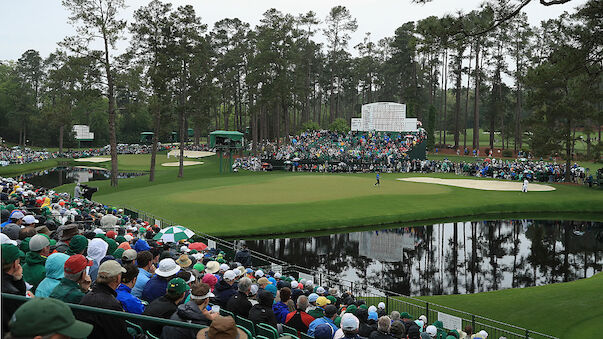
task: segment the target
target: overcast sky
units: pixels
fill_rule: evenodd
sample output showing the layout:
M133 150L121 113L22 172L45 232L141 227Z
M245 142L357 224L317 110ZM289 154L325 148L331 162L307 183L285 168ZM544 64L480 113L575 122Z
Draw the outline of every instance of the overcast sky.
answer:
M416 21L431 15L440 16L447 13L467 12L478 7L482 0L436 0L425 5L415 4L408 0L270 0L181 0L172 2L175 7L185 4L192 4L204 23L211 29L213 23L222 19L237 17L243 21L251 23L252 27L258 24L264 12L271 8L296 15L313 9L323 21L332 6L341 5L347 6L358 23L358 31L351 36L350 48L361 42L366 32L372 32L371 38L374 42L386 36L392 36L396 28L406 21ZM2 0L0 12L0 60L17 60L24 51L31 49L38 50L42 57L46 57L57 48L57 43L67 36L75 33L68 21L68 13L62 6L60 0ZM547 7L540 5L537 1L533 1L525 9L531 24L538 25L540 21L556 17L565 11L572 12L573 8L586 2L586 0L574 0L567 4ZM131 21L133 11L150 1L136 0L126 0L128 7L123 13L123 17ZM118 45L118 52L122 52L128 42L123 42ZM322 41L322 37L317 38Z

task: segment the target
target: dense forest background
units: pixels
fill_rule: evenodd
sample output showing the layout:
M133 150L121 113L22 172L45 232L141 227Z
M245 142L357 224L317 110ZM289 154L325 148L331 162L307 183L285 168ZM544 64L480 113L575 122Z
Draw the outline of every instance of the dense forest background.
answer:
M174 131L194 130L195 143L214 129L236 130L248 133L248 140L279 140L307 129L327 128L346 131L351 117L359 117L362 104L378 101L405 102L408 116L419 118L432 137L429 148L446 145L456 148L494 147L495 136L506 150L529 150L538 155L575 156L574 145L578 140L586 144L583 158L599 159L603 123L601 85L603 45L603 2L592 0L572 12L531 27L521 9L524 1L489 1L472 12L403 23L388 37L374 41L368 31L363 42L350 47L350 34L357 29L357 21L345 6L333 7L326 18L319 18L313 11L295 16L269 8L256 28L236 18L225 18L208 28L190 5L174 8L171 4L155 0L136 10L131 23L118 19L124 0L64 0L77 34L59 44L56 51L43 59L35 49L26 50L18 60L0 62L0 134L5 141L25 145L72 147L76 144L71 131L73 124L89 124L97 145L138 142L142 131L154 131L162 141ZM115 42L121 39L129 31L129 48L122 55L113 55ZM489 133L489 143L479 145L479 129ZM93 50L89 42L99 40L105 49Z

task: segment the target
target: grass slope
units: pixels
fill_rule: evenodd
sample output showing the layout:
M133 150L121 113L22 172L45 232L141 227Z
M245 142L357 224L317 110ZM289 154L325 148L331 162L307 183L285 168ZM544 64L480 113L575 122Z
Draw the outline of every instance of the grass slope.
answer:
M65 158L57 158L55 159L50 159L38 162L29 163L16 165L12 165L0 167L0 176L8 177L13 176L29 173L54 167L59 166L68 166L76 164L73 159Z
M589 278L566 283L560 283L535 287L509 289L466 295L449 295L421 297L421 299L438 304L451 307L530 329L562 338L594 338L601 337L603 329L603 272Z
M147 176L121 180L118 189L110 187L108 181L93 183L100 188L94 199L108 204L137 208L203 232L224 236L243 236L338 229L400 222L413 223L426 223L447 218L495 218L512 213L556 213L578 218L588 214L589 218L603 219L603 195L601 191L570 185L555 185L558 191L529 193L484 191L428 184L407 183L394 180L407 174L382 174L382 188L374 188L374 174L321 174L276 172L260 173L246 172L218 175L218 160L216 156L203 159L205 165L185 167L184 178L177 178L177 167L172 168L157 166L156 182L150 184ZM127 155L119 157L119 170L145 170L149 160L149 155ZM158 157L158 163L169 161L163 154ZM72 191L73 184L60 188L66 191ZM455 178L454 174L436 176ZM99 166L110 166L107 162Z

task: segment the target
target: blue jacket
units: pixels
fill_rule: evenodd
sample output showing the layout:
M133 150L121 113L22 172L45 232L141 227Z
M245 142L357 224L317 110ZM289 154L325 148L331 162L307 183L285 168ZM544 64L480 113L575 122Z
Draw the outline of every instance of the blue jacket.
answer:
M63 253L54 253L48 257L45 264L46 276L41 282L38 286L35 291L35 297L49 297L52 291L60 282L60 281L64 276L64 264L70 256Z
M142 299L150 303L154 300L166 294L167 284L168 286L168 281L164 278L155 274L149 280L146 284L143 289L142 295Z
M328 324L332 327L334 332L335 332L339 329L338 328L334 323L332 319L328 318L325 316L326 317L319 318L310 323L309 327L308 332L307 334L310 336L314 336L314 332L317 326L321 325L322 324Z
M121 303L124 310L129 313L141 314L144 310L144 306L141 301L141 300L131 294L131 288L121 283L116 290L117 294L116 299Z
M153 274L141 268L139 268L139 272L138 274L136 283L131 293L136 297L141 298L142 296L143 290L145 286Z
M276 318L277 322L283 324L286 322L286 318L289 312L287 305L281 301L277 303L274 303L272 308Z
M222 279L215 285L213 293L214 293L215 297L216 304L223 308L226 308L227 303L230 298L235 295L237 291L234 285L229 285L226 281Z

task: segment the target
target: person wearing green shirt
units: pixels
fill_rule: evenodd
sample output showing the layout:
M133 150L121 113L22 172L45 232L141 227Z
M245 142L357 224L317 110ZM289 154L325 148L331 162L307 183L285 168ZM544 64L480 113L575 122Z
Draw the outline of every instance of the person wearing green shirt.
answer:
M50 295L51 298L55 298L63 301L69 303L79 304L82 298L89 289L92 281L86 271L87 267L92 266L93 262L80 254L74 254L65 262L64 269L64 276L53 290Z

